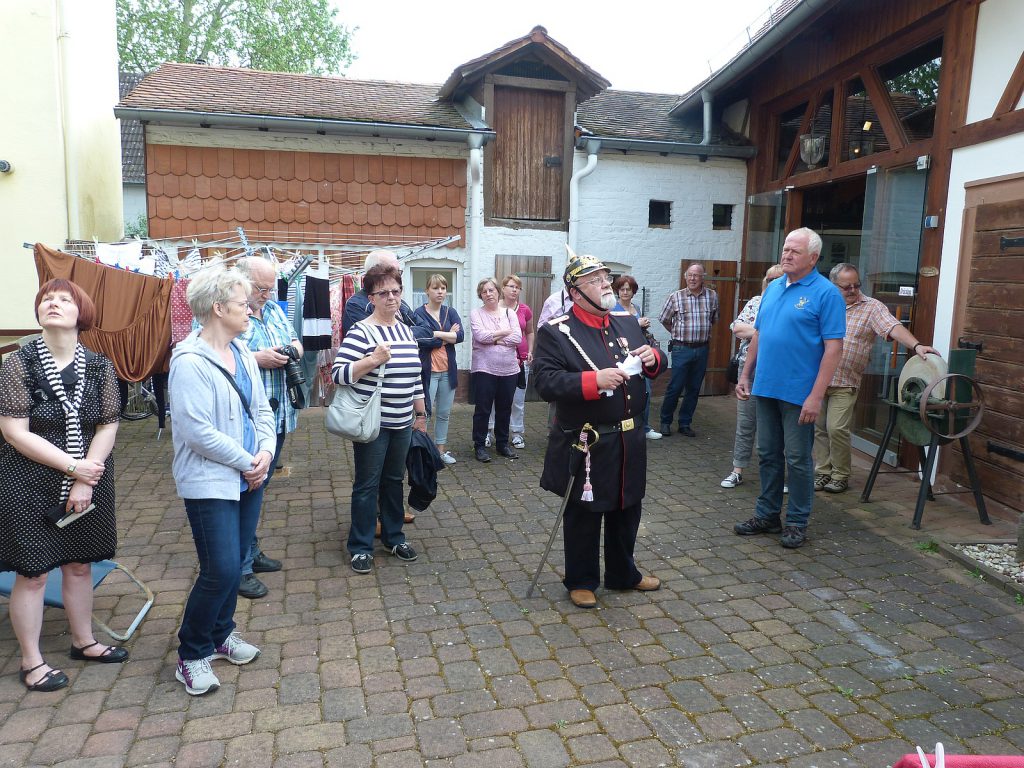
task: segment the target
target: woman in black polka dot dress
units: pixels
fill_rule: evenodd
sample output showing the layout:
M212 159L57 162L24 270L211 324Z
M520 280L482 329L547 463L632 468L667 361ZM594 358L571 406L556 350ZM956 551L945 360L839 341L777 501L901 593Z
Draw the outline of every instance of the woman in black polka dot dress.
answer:
M21 680L29 690L48 691L67 686L68 677L44 662L39 647L46 573L57 567L62 567L64 603L71 631L71 659L115 663L127 659L126 649L98 644L91 629L92 597L91 563L113 557L116 544L112 452L121 402L112 365L108 359L88 351L78 341L78 331L91 328L96 310L89 297L74 283L57 279L43 285L36 297L35 308L43 337L6 357L0 370L0 428L6 441L0 447L0 569L17 571L10 602L10 615L21 650ZM45 518L48 511L58 506L64 512L91 511L61 528Z

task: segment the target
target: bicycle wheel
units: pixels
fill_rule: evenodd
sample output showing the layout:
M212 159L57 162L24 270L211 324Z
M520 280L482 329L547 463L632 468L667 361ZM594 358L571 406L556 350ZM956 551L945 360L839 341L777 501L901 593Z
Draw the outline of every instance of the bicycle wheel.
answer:
M128 383L127 396L121 414L123 420L132 421L144 419L157 413L156 400L151 388L151 378L141 382L134 382Z

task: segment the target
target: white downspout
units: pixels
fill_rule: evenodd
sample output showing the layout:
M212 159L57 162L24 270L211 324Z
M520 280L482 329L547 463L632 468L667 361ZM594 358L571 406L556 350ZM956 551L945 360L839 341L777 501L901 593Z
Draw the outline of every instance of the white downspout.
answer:
M467 204L469 208L469 220L467 228L468 251L466 269L466 277L463 288L464 305L467 309L473 305L479 260L480 244L483 233L482 189L483 143L483 136L479 134L469 134L468 141L470 152L470 183L467 192Z
M579 220L580 215L579 188L580 181L595 170L598 160L598 154L601 144L600 140L592 139L586 139L586 146L588 157L586 165L571 177L569 187L569 217L568 240L569 247L576 251L577 247Z
M60 100L62 113L62 132L65 172L65 182L67 213L67 239L82 239L84 234L80 232L80 219L78 173L78 162L75 143L72 139L71 128L72 107L71 102L71 45L65 0L56 0L57 20L57 46L59 61Z

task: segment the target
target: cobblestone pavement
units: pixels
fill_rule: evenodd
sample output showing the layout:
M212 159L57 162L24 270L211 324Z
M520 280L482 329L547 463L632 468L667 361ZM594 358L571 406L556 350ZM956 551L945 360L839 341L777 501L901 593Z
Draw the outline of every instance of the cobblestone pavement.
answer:
M154 421L122 424L117 447L121 559L157 592L156 604L132 641L127 665L87 665L66 659L69 642L63 613L48 608L43 629L44 651L72 678L70 687L54 694L27 693L17 679L17 649L3 603L0 608L0 766L343 766L347 768L653 766L890 766L901 754L942 741L950 753L1018 753L1024 750L1024 614L1013 598L928 549L929 524L943 519L966 532L978 527L971 508L943 517L927 511L923 533L908 531L914 489L905 477L882 482L876 503L861 505L852 494L818 499L806 547L784 551L774 537L737 538L730 526L752 514L756 475L734 491L718 487L729 468L734 410L728 398L702 399L695 424L699 437L651 441L648 493L637 549L638 565L665 582L657 593L598 592L598 611L574 609L560 583L560 542L532 600L524 596L556 513L556 498L538 489L545 404L530 404L528 444L519 461L474 462L469 445L470 408L460 404L453 413L451 447L460 462L444 472L440 498L406 530L421 558L407 565L378 550L373 575L354 575L343 550L350 494L350 447L326 438L319 410L306 412L285 453L291 475L273 481L261 531L265 551L285 561L283 572L265 575L269 597L238 603L239 630L264 653L245 668L216 663L223 687L207 697L189 698L173 675L178 621L196 570L186 518L170 477L171 440L153 440ZM101 590L96 613L125 625L139 602L114 576Z

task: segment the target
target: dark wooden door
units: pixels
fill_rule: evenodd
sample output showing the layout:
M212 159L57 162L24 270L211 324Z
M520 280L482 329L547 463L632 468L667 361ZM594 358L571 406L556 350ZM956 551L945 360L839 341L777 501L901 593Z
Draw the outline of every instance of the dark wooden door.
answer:
M1024 179L1009 184L1018 196L1006 199L1007 183L1001 184L1003 195L989 194L986 199L997 198L1000 202L984 203L965 211L966 226L963 251L966 262L962 271L957 300L962 304L961 319L950 346L957 346L959 339L981 345L976 364L976 380L982 387L988 409L979 427L969 437L983 492L1016 509L1024 511L1024 313ZM968 483L958 444L948 470L952 478L961 483Z
M735 317L738 285L738 264L734 261L712 261L702 263L705 268L705 285L718 293L720 312L718 322L712 327L708 365L701 394L706 395L728 394L733 386L728 383L726 376L727 365L734 349L733 339L729 326ZM680 267L680 287L685 290L685 271L692 262L682 261Z
M491 216L500 218L541 221L560 221L562 216L562 159L564 140L565 93L495 86L494 91L494 114L490 118L496 134L492 169L493 204Z

